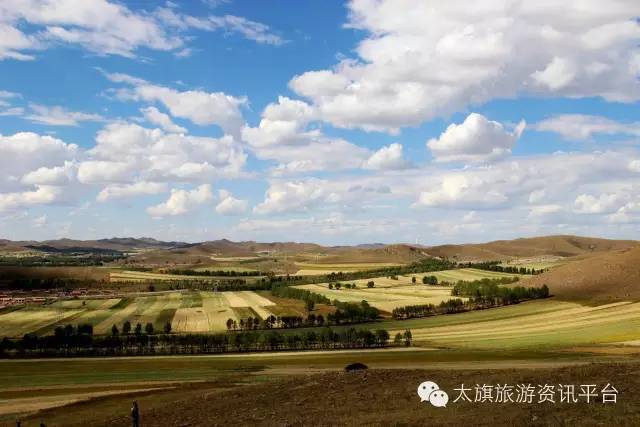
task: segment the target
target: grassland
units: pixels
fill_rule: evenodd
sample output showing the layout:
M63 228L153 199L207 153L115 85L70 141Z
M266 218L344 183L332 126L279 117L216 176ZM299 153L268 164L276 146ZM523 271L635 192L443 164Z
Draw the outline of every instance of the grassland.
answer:
M155 330L162 330L166 322L171 322L174 332L220 332L226 330L226 321L231 318L237 321L248 316L264 318L273 315L300 315L299 307L293 309L297 302L290 303L286 300L281 300L281 305L252 291L222 292L189 291L149 294L119 298L60 300L48 305L30 305L14 310L4 312L0 314L0 337L20 337L26 333L49 334L58 326L87 323L93 325L95 334L109 334L114 323L120 328L124 322L129 321L134 325L152 323Z

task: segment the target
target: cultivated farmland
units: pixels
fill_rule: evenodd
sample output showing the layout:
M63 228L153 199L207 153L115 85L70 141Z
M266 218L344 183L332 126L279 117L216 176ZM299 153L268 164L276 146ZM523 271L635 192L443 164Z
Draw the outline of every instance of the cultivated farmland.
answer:
M415 275L419 281L425 275L437 277L439 282L447 282L454 283L458 281L473 281L487 278L489 279L493 279L505 277L512 277L517 276L523 279L528 276L500 272L496 272L471 268L464 268L460 269L448 270Z
M121 270L123 271L115 271L110 273L110 282L149 281L188 280L211 281L217 278L209 276L185 275L179 275L158 273Z
M277 305L272 301L252 291L224 292L189 291L149 294L119 298L60 300L48 305L31 305L13 310L7 310L0 315L0 337L20 337L27 333L35 333L41 335L51 334L57 326L82 324L87 323L93 325L95 334L109 334L114 323L119 329L127 320L133 325L151 323L155 330L161 331L167 321L171 322L174 332L221 332L226 330L226 321L230 318L238 321L249 316L264 319L272 315L300 315L299 311L288 306L296 306L297 301Z
M345 302L360 302L364 299L371 305L383 311L390 312L395 308L403 306L431 304L435 305L452 298L451 293L452 286L432 286L422 284L422 276L436 276L440 282L472 281L487 278L513 277L518 275L469 268L459 269L400 276L396 278L382 277L349 281L344 283L355 283L357 289L346 289L343 284L341 289L329 289L329 283L302 285L295 287L323 295L330 299ZM376 285L372 288L368 288L367 284L372 279ZM412 283L412 277L416 277L416 283Z
M632 344L640 338L640 303L634 302L613 303L599 306L586 306L574 303L550 300L539 300L503 307L454 315L442 316L397 322L388 322L386 327L400 331L411 327L414 340L422 345L452 348L499 349L529 348L534 349L546 348L550 349L577 346L612 344Z
M376 269L390 267L394 267L400 265L397 263L337 263L330 264L316 263L296 262L296 266L300 269L294 274L299 275L317 275L341 272L351 272Z
M409 284L392 286L392 284L382 284L373 288L366 288L366 281L355 281L357 289L329 289L328 284L315 284L296 286L298 288L307 290L325 296L331 300L337 300L343 302L350 302L359 303L365 299L372 306L387 312L391 312L394 308L403 306L412 305L432 304L436 305L451 298L451 287L444 287L420 285L412 285L409 278ZM384 281L378 277L377 282Z

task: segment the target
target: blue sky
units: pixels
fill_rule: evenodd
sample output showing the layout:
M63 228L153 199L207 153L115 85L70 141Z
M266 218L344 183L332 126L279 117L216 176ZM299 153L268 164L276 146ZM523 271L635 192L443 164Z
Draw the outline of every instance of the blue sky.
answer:
M635 239L640 218L640 119L637 107L640 96L640 6L632 0L614 0L605 10L588 0L561 4L490 0L471 7L463 1L357 0L349 2L234 1L142 2L31 0L0 3L0 168L0 237L13 239L98 238L113 236L149 236L163 239L197 241L213 239L313 241L328 244L376 242L418 242L423 244L481 241L546 234L576 234Z

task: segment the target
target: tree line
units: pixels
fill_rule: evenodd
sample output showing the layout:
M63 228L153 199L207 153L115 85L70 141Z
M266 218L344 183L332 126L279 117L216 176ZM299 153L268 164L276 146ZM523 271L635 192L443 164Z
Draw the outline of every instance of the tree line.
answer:
M73 335L62 337L54 335L42 336L27 333L22 339L12 340L5 337L0 343L0 357L6 358L35 357L127 356L197 354L212 354L233 352L299 350L322 349L322 350L341 349L379 348L391 345L411 345L411 331L396 336L391 344L388 331L382 329L374 330L349 328L337 330L327 327L318 330L290 331L285 333L274 331L261 330L214 334L172 334L150 335L142 334L94 336L87 331Z
M271 315L264 319L250 316L246 318L242 318L238 320L230 318L226 321L226 326L229 331L246 330L271 329L285 329L305 327L321 327L327 325L343 325L369 322L377 320L380 314L376 308L372 307L365 301L358 303L353 303L341 302L334 300L331 304L335 307L335 311L326 313L326 317L322 314L309 312L306 317L295 315L281 315L279 316Z
M325 304L330 305L331 303L330 299L320 294L309 291L304 289L300 289L286 286L282 286L272 285L271 290L272 295L283 298L296 299L307 301L311 301L315 304Z
M537 275L542 273L546 271L546 269L539 269L506 265L502 265L502 261L485 261L487 262L467 263L459 264L467 268L473 268L485 270L490 271L508 273L514 274L531 275Z
M93 254L89 255L70 256L58 255L52 255L40 256L42 255L20 257L10 256L0 256L0 266L28 267L49 266L57 266L61 267L66 266L101 266L106 263L110 263L122 259L124 255L118 254Z
M436 315L457 313L470 310L463 300L458 298L440 302L438 305L430 304L414 305L398 307L392 310L392 317L397 320L426 317Z
M279 316L271 315L264 319L257 317L249 317L236 320L230 317L226 322L226 326L229 331L244 330L271 329L284 329L304 327L324 326L326 323L324 316L321 314L310 313L306 318L298 315L283 315Z
M456 284L452 290L452 295L468 297L470 302L478 305L489 306L493 306L514 304L524 300L533 299L545 298L549 297L549 289L546 284L541 287L522 287L524 286L508 287L500 286L495 280L485 279L471 282L460 282Z

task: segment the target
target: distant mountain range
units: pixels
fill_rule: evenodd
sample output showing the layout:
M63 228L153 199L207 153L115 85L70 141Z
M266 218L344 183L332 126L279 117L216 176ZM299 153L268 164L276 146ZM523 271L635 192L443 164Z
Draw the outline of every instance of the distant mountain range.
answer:
M473 244L427 246L404 244L384 244L378 243L353 246L324 246L312 243L280 242L263 243L253 241L235 242L225 239L198 243L166 242L150 238L113 238L94 240L80 240L66 239L39 241L20 241L0 240L0 252L36 251L49 252L94 252L98 253L107 251L130 252L138 252L138 256L152 259L179 258L188 259L200 257L238 257L294 255L304 254L317 256L317 262L322 263L351 262L410 262L433 257L455 259L461 261L502 260L520 257L541 256L545 255L567 257L577 256L591 253L625 249L638 245L639 241L629 240L615 240L565 235L557 235Z

